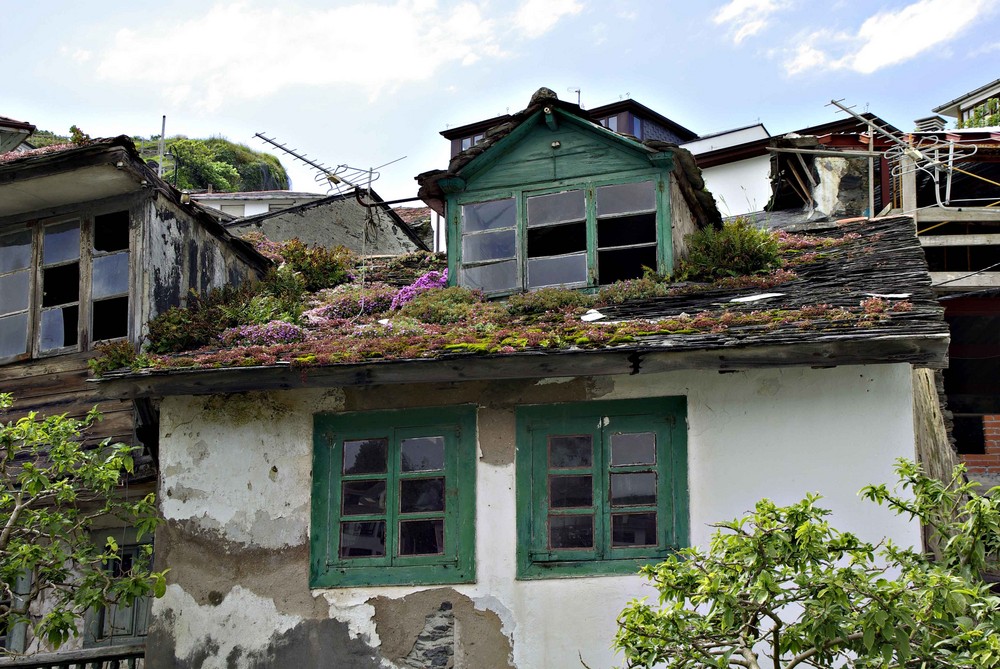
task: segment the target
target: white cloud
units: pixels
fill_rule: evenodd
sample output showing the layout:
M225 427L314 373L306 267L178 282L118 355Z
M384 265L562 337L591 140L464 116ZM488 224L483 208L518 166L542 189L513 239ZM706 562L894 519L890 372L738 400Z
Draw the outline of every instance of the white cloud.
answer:
M760 32L768 25L770 18L774 13L787 8L790 3L786 0L732 0L718 10L713 17L713 22L717 25L728 25L732 32L732 38L735 44L739 44L743 40Z
M919 0L897 10L880 12L866 19L854 35L834 34L828 31L817 31L807 36L793 49L785 65L786 73L790 75L817 69L846 69L865 74L907 61L933 48L939 49L981 18L990 8L987 0Z
M514 17L515 25L529 38L537 38L548 32L564 17L577 14L582 10L582 5L576 0L524 0Z
M268 96L293 87L352 86L362 90L371 99L404 83L424 81L436 76L445 66L469 65L480 59L505 57L504 45L543 34L564 17L582 10L578 0L553 0L543 4L529 0L511 15L486 15L485 4L466 0L443 7L434 0L355 0L356 4L309 10L231 0L214 2L204 15L159 26L156 31L120 29L111 40L93 51L96 76L105 81L153 87L168 102L204 110L216 110L226 101L238 102ZM521 20L533 20L530 35L513 28Z

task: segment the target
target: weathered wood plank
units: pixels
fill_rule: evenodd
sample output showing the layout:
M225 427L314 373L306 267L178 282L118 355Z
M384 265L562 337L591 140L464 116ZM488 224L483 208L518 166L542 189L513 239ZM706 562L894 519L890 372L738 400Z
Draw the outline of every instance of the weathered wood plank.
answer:
M971 207L953 208L945 209L936 206L917 210L913 214L918 223L957 222L995 222L1000 221L1000 208Z
M976 274L968 271L964 272L930 272L932 284L939 291L965 290L969 288L975 288L1000 287L1000 272L983 272Z
M952 246L970 246L993 245L1000 245L1000 234L970 234L966 235L924 235L919 238L922 246L927 247Z

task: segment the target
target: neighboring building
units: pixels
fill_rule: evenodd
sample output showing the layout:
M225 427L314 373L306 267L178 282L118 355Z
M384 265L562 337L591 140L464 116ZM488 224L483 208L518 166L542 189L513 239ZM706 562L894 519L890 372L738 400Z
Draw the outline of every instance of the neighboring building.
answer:
M190 204L146 166L129 138L123 136L80 145L60 145L0 155L0 390L14 394L16 406L4 419L13 421L32 410L45 414L66 413L80 418L96 405L105 416L89 434L95 443L105 438L144 445L129 492L143 495L155 487L158 430L155 411L138 415L130 405L103 397L101 388L87 382L89 361L100 343L126 340L139 347L151 319L163 310L183 303L190 289L199 292L261 276L270 263L248 244L226 232L212 217ZM119 610L88 624L84 640L87 645L136 641L145 634L146 617L136 610ZM12 647L23 650L31 645L22 632Z
M957 119L958 124L964 124L974 119L977 108L982 106L992 99L1000 98L1000 78L933 109L932 112Z
M500 295L548 286L592 287L640 277L648 270L671 275L684 252L685 236L706 225L719 225L720 216L689 153L673 144L655 140L637 141L591 122L578 106L558 100L553 92L543 88L534 94L528 107L489 132L483 142L453 157L447 170L438 170L418 176L419 196L446 219L450 279L454 284L481 289L489 295Z
M344 193L309 201L287 208L224 222L225 227L231 232L242 236L252 232L259 232L272 241L285 241L296 238L308 244L329 247L342 245L361 255L397 255L416 250L429 250L430 246L408 225L373 190Z
M837 526L867 539L920 545L922 529L911 520L858 499L864 484L890 481L895 458L917 458L936 474L947 470L954 456L942 432L930 370L944 365L948 337L910 218L834 222L811 230L824 251L794 266L797 275L759 289L753 281L696 287L565 317L628 336L554 341L552 332L509 331L519 348L448 344L434 324L416 340L416 323L401 324L406 348L387 348L397 335L391 321L353 322L354 338L316 330L305 344L275 348L269 362L249 369L183 357L186 368L116 372L101 382L107 394L159 409L162 525L157 534L157 568L169 569L166 596L154 603L146 667L303 666L507 667L542 669L611 666L616 615L629 599L656 594L634 571L684 545L706 545L714 522L741 516L762 496L787 504L819 490ZM584 222L598 242L585 248L588 279L570 282L585 289L602 282L601 243L659 223L638 248L653 248L658 268L671 270L678 224L710 224L714 217L685 192L684 152L645 145L609 132L543 91L508 129L452 162L451 170L421 174L422 191L433 209L446 211L459 283L468 284L480 259L515 263L514 282L481 284L499 294L536 285L531 256L533 230L579 225L578 190L584 190ZM361 359L345 357L364 336L385 346ZM487 211L474 205L510 198L515 203ZM656 197L650 204L644 186L652 180ZM574 160L559 157L562 147L576 150ZM500 233L494 243L471 237Z
M282 211L300 205L326 198L323 194L288 191L256 191L227 193L214 192L190 193L191 199L206 207L220 211L228 216L237 218L255 216Z
M35 131L36 127L29 123L19 121L6 117L0 116L0 154L12 151L25 150L29 148L26 143L31 134Z

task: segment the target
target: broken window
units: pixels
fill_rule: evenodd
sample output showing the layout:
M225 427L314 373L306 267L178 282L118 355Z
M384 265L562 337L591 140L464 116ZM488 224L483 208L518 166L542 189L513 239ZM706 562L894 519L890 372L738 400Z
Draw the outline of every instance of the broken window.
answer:
M127 210L95 217L94 221L92 279L91 339L95 342L128 336L129 300L129 270L130 264L129 241L129 218Z
M471 522L474 494L475 413L471 407L317 416L314 462L314 525L312 586L324 586L423 582L434 583L464 582L472 578L474 567Z
M585 191L581 190L572 190L564 192L537 196L527 198L527 285L528 289L548 286L581 286L587 284L587 256Z
M605 186L596 189L597 220L598 274L600 284L604 285L623 280L641 278L646 268L656 271L657 264L656 194L652 180L642 182Z
M42 291L40 329L40 351L44 353L76 346L78 342L80 301L80 221L72 221L46 226L42 231Z
M524 579L571 574L630 572L638 565L661 558L687 542L685 470L684 398L662 398L654 400L626 401L520 407L517 412L519 441L517 449L520 523L518 575Z

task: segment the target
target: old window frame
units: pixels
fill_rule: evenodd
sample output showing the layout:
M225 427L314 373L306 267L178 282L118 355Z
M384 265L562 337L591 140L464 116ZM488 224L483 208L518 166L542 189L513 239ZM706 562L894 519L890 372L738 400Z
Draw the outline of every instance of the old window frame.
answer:
M612 400L581 403L520 406L516 410L517 430L516 486L517 504L517 578L536 579L633 573L642 565L658 561L689 542L686 429L686 399L681 396L630 400ZM574 516L593 516L593 546L589 548L552 548L549 544L549 519ZM615 546L612 537L612 516L656 512L655 543L631 546ZM655 462L645 464L611 463L611 438L619 433L656 435ZM612 475L655 475L656 502L619 506L612 501ZM549 460L552 436L591 436L594 444L592 464L577 468L562 466ZM591 504L568 508L550 504L551 481L566 475L592 476Z
M401 585L466 583L475 581L475 485L476 419L475 406L464 406L315 415L314 422L310 587L345 587L365 585ZM363 557L341 557L340 552L341 522L385 522L385 556ZM408 519L418 521L430 516L443 519L443 549L440 554L400 555L400 524ZM445 478L443 512L405 513L399 509L403 481L423 478ZM385 472L357 475L343 472L344 442L387 439L388 459ZM363 478L386 480L384 512L345 514L342 509L344 484ZM401 463L401 441L434 436L444 439L444 458L441 470L404 472Z
M624 186L652 182L655 210L645 210L654 215L655 243L625 246L653 246L654 268L659 273L671 272L672 244L670 216L669 174L655 168L621 175L607 175L602 178L564 180L549 184L466 193L456 198L450 228L455 231L454 242L450 244L449 255L453 265L450 273L452 284L482 289L488 296L499 297L546 286L531 286L529 276L529 232L532 227L529 222L528 207L531 198L575 191L584 191L587 275L585 280L552 285L559 285L569 288L595 288L612 282L601 279L599 269L600 251L609 249L599 248L598 233L600 222L625 215L602 216L598 209L598 191L604 187ZM467 260L467 241L484 231L466 231L465 224L466 207L511 200L515 206L516 217L512 226L505 226L503 230L513 229L515 233L515 249L514 256L481 260ZM515 260L517 274L512 286L493 289L476 284L466 273L512 260Z
M133 260L136 249L134 216L130 207L122 202L93 209L70 212L62 215L32 220L17 224L3 226L0 230L0 238L25 231L30 237L30 265L27 269L29 278L28 307L15 313L27 313L26 348L24 352L0 357L0 364L21 360L42 358L91 349L95 343L131 338L133 329L132 316L134 307L133 284ZM46 267L66 266L74 262L78 263L79 289L76 300L53 306L44 306L44 277ZM62 307L75 305L77 309L76 343L43 349L43 314ZM117 337L94 339L94 302L122 298L127 299L125 333ZM77 258L46 263L44 255L45 230L76 222L79 232L79 252ZM95 298L93 280L94 263L102 259L122 255L126 256L127 276L124 281L124 289ZM128 218L127 228L128 248L105 252L94 248L95 221L99 218L124 213ZM14 271L3 274L9 277Z

